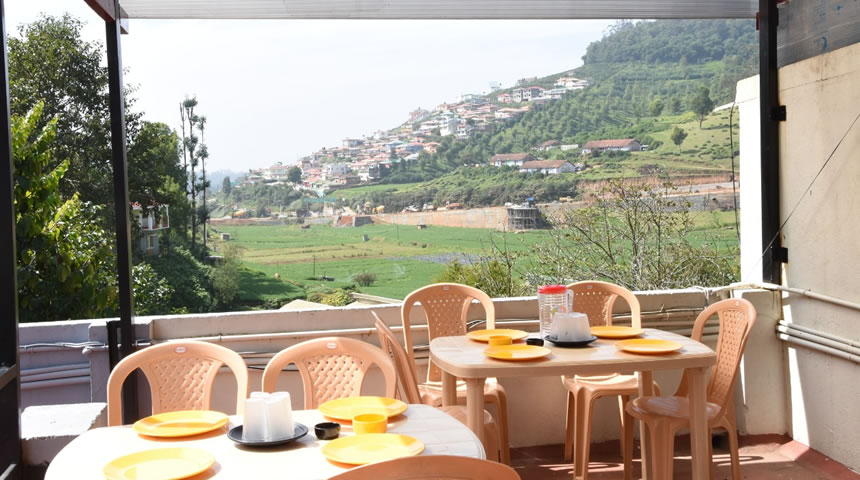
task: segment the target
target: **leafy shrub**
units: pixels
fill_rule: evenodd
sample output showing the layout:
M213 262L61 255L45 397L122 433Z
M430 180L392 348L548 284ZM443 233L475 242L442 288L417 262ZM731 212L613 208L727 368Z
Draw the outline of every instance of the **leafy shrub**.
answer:
M349 304L353 302L351 295L342 289L338 289L330 293L322 296L321 303L332 306L344 306Z
M357 274L353 276L353 281L355 281L359 286L366 287L370 286L374 283L376 279L376 275L372 273L368 272L362 272L364 273Z
M134 307L136 315L153 315L169 313L174 313L169 307L174 291L173 287L164 278L160 278L155 270L149 264L143 263L133 267L132 272L134 291Z
M223 250L223 261L218 264L212 271L211 278L214 297L218 310L228 310L232 308L239 295L240 287L239 283L241 263L239 259L239 249L236 245L228 244Z
M171 310L185 309L190 312L204 312L211 311L214 302L212 294L212 268L203 264L194 257L188 249L178 246L174 246L168 251L159 256L147 261L152 267L174 290L169 305Z

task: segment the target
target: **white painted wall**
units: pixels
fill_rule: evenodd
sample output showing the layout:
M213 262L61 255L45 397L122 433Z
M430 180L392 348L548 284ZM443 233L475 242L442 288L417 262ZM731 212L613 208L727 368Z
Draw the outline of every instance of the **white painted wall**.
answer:
M780 157L781 223L787 222L783 231L783 244L788 250L789 262L784 266L782 284L860 303L860 163L860 122L852 126L860 111L860 43L841 49L784 67L779 71L780 101L787 109L787 121L780 124ZM860 392L860 368L857 364L806 349L783 346L789 433L793 438L856 470L860 470L860 415L856 409ZM745 281L757 280L760 276L761 231L751 211L758 199L749 198L750 189L757 194L759 156L757 151L758 107L757 77L739 82L738 97L741 107L742 236L741 240L742 274ZM786 321L860 342L860 312L796 295L785 295L782 313ZM832 158L811 188L806 190L832 152Z
M759 127L759 77L755 76L741 81L737 84L736 101L739 111L740 191L740 226L741 236L740 241L741 281L748 283L761 282L763 278L761 261L762 245L762 219L760 151L761 144Z

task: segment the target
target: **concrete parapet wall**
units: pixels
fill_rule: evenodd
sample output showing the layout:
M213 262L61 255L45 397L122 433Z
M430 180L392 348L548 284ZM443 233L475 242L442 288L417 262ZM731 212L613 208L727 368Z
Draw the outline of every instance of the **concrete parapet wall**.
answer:
M218 343L241 353L249 366L252 391L260 389L262 368L275 352L305 340L327 336L350 337L377 344L371 312L375 312L400 335L400 303L297 311L262 311L140 317L135 319L138 341L155 343L188 338ZM753 301L759 311L759 321L748 346L749 360L744 361L742 386L736 390L737 410L742 433L784 433L785 406L779 386L782 357L773 333L773 324L779 316L780 300L772 292L750 291L741 294ZM566 391L557 377L500 379L507 390L513 447L559 443L563 441ZM706 289L692 288L681 290L636 292L643 312L644 325L688 334L692 321L703 307L722 298L727 293L717 294ZM495 298L497 324L501 327L537 331L537 297ZM49 339L53 328L59 332L87 330L89 341L103 344L106 340L104 320L21 325L23 339ZM91 398L77 400L83 402L104 400L108 373L107 356L104 347L88 347L88 352L68 361L79 362L81 358L88 358L91 366ZM614 439L618 436L617 402L597 402L592 438L595 442ZM419 346L428 344L426 321L419 306L413 310L411 321L420 378L425 375L429 351ZM216 379L212 409L233 413L236 383L225 368ZM286 371L279 378L278 388L291 392L295 408L302 408L302 386L298 372ZM680 379L680 371L656 372L655 377L666 394L674 391ZM628 306L620 301L614 306L618 324L629 323ZM378 392L382 382L377 374L371 374L365 388L365 393ZM149 409L148 387L141 381L140 403L143 414ZM481 307L475 303L467 315L469 319L484 319ZM50 403L56 392L52 392L49 399L30 397L29 401ZM708 335L705 342L713 346L716 336Z

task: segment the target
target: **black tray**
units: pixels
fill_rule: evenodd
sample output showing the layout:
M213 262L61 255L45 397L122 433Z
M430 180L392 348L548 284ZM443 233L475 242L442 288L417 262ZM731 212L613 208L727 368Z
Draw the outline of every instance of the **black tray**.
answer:
M294 425L294 434L290 437L278 439L270 441L247 441L243 439L243 426L241 425L231 429L228 433L228 438L239 444L251 447L266 447L282 445L292 442L301 438L308 433L308 428L301 423L295 422Z
M586 346L597 339L599 337L593 336L590 339L578 341L558 341L553 339L557 338L551 335L547 335L544 339L548 341L559 347L566 348L581 348Z

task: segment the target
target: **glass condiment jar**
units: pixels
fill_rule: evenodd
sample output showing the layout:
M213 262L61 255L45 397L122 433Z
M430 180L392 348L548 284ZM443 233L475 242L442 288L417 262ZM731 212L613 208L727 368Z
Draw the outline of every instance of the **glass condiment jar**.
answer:
M541 339L551 335L552 315L557 312L571 312L573 307L573 292L563 285L547 285L539 288L537 296L538 300L540 331Z

